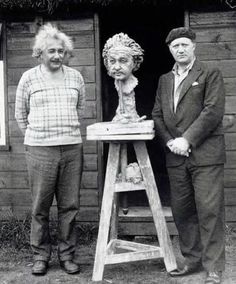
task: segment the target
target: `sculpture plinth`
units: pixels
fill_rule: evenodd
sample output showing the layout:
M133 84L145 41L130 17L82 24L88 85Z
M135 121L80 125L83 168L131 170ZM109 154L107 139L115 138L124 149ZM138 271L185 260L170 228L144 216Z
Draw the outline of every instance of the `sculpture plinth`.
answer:
M148 120L140 122L128 123L127 124L116 122L102 122L93 124L87 127L87 140L110 141L118 141L125 140L123 141L138 140L151 140L155 137L154 128L154 124L153 120Z

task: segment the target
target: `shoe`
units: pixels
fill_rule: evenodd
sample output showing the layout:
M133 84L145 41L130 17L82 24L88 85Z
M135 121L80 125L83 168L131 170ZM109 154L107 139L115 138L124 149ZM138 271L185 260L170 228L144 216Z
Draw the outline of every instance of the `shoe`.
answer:
M217 284L221 283L221 273L216 271L209 271L208 273L207 271L207 276L205 282L205 284Z
M32 274L37 275L45 275L47 272L48 267L48 263L47 261L37 260L36 260L33 265L32 270Z
M177 276L182 276L190 274L196 272L199 268L199 264L189 265L185 264L187 265L184 265L184 267L180 269L181 268L178 268L174 270L169 272L170 276L174 277Z
M67 261L60 261L60 265L61 267L66 273L71 274L79 273L80 272L80 268L79 265L70 260L65 260Z

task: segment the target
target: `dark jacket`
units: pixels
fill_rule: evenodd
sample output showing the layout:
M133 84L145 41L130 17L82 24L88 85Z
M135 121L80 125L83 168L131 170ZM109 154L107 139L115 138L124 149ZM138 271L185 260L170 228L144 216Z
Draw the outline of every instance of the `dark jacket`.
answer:
M225 105L225 94L223 78L220 71L216 68L211 68L197 59L184 82L175 114L173 110L173 100L174 74L170 72L161 76L159 80L155 104L152 113L153 119L155 123L156 135L166 144L171 139L178 137L185 137L191 145L191 152L189 158L192 164L202 166L216 164L221 164L225 162L225 147L222 123ZM167 167L176 166L183 163L186 157L171 153L166 146L167 151L166 156Z

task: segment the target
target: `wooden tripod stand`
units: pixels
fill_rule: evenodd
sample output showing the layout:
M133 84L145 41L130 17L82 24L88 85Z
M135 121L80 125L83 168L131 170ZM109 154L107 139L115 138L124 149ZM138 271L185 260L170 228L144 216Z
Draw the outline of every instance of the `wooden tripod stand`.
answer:
M136 156L142 175L143 181L137 184L130 182L126 182L124 176L124 170L127 164L127 141L121 140L114 142L110 141L104 189L101 211L99 228L92 281L101 281L103 277L104 265L111 264L120 263L159 258L163 258L167 271L169 272L177 268L172 246L168 231L153 173L145 142L141 140L153 139L153 133L145 138L142 134L131 135L130 142L133 144ZM154 246L121 240L117 239L118 212L117 193L121 192L136 191L139 190L145 190L147 195L155 226L159 242L159 246ZM117 181L117 176L120 168L122 176L122 181ZM120 253L116 253L118 249L122 249L128 252ZM124 139L125 135L121 135L119 139ZM90 140L96 137L95 136L90 136ZM108 140L107 135L105 140Z

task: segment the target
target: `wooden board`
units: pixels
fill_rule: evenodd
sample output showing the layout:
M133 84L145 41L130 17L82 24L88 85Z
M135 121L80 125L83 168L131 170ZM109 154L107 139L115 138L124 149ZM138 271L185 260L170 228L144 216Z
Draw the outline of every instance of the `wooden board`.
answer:
M232 78L224 78L224 82L226 93L229 96L236 96L236 91L235 93L236 87L236 77Z
M88 136L87 137L88 140L92 140L103 141L108 143L111 141L125 141L142 140L152 140L154 137L155 136L154 133L152 134L140 134L122 135L110 135L98 136L94 135Z
M3 189L23 189L28 188L28 175L26 171L22 171L22 172L19 171L15 172L10 171L6 172L0 172L0 188Z
M225 134L226 148L226 156L227 160L225 166L224 174L226 221L235 219L235 217L232 218L232 208L235 208L236 170L236 91L236 60L235 62L236 54L236 35L235 31L236 15L234 11L216 12L194 12L190 13L190 25L196 33L196 40L197 44L196 51L197 56L200 60L204 61L210 66L219 68L222 72L225 84L226 93L225 114L223 122Z
M7 49L10 50L31 50L33 45L34 39L34 35L36 34L25 34L23 38L21 34L13 34L8 36L7 41ZM90 48L94 47L94 36L93 31L78 31L76 32L70 32L66 33L71 37L74 44L74 49L81 48Z
M95 189L81 189L80 192L80 206L84 206L91 207L97 206L98 208L99 204L98 195L98 191Z
M208 65L212 67L216 67L220 69L223 75L223 77L228 78L235 78L236 70L236 61L235 59L227 60L229 59L219 60L210 60L206 59L201 61L205 61Z
M0 189L0 193L1 197L0 202L0 206L29 206L30 209L32 204L30 189L26 188L24 189ZM93 189L80 189L79 197L80 199L80 206L91 207L97 206L98 208L98 194L97 190ZM56 203L56 201L54 201L54 206Z
M25 171L27 170L26 166L26 162L25 155L23 154L14 154L10 155L7 153L2 153L0 157L0 167L1 171L19 171L17 172Z
M140 223L139 221L133 222L129 222L128 220L123 222L123 221L119 223L119 228L118 232L120 236L125 235L130 236L128 235L135 236L156 236L156 229L153 221L149 222L141 221ZM178 235L178 233L175 225L173 221L172 222L168 222L167 220L167 227L170 235Z
M129 209L128 213L125 215L122 210L122 208L120 208L119 213L119 217L121 222L127 221L130 222L139 220L140 221L149 221L153 220L153 217L150 207L138 206L130 206ZM166 221L173 221L173 218L171 208L165 206L161 208L166 219Z
M73 52L73 57L69 60L69 64L71 67L76 66L86 65L87 66L91 65L95 65L95 53L94 48L83 48L79 49L74 49Z
M7 25L7 36L12 36L12 34L18 35L21 34L21 36L25 37L25 34L28 34L35 35L37 31L37 25L33 22L26 21L22 22L8 22Z
M75 20L65 20L49 21L53 24L56 24L59 28L61 30L67 33L67 32L90 31L94 30L94 22L92 17L85 17L87 18L82 18ZM24 34L34 34L36 33L36 29L37 27L34 22L31 22L25 21L23 22L9 22L8 25L8 34L17 34L15 35Z
M90 140L101 140L105 141L114 140L149 140L153 139L154 135L154 124L153 120L146 120L146 121L135 123L127 123L107 122L96 123L87 127L87 139Z
M236 58L236 50L235 41L228 41L230 42L226 42L206 43L198 43L197 46L196 51L196 55L202 59L200 60L205 60L234 59Z
M109 122L102 122L96 123L87 127L87 135L91 135L95 134L100 135L109 135L130 134L141 134L152 133L153 131L154 125L154 121L152 120L146 120L146 121L134 123L129 123Z
M225 169L235 169L236 167L236 151L227 151L226 154L226 158Z
M225 115L223 120L223 124L225 133L235 133L236 131L236 115L234 114L230 114L232 115Z
M71 31L72 32L94 30L94 21L92 17L88 17L86 18L82 18L75 20L63 20L51 21L51 23L53 23L57 25L60 30L66 32L66 33Z
M67 32L68 35L71 36L72 40L73 40L74 46L75 49L80 48L90 48L95 47L94 38L94 32L92 31L88 31L84 30L86 31L81 31Z
M236 150L236 133L226 133L225 135L226 149L229 150ZM236 168L236 165L235 166Z
M233 169L225 169L224 174L224 187L227 188L236 188L236 170L235 168Z
M226 96L225 107L225 114L236 114L236 96Z
M236 188L225 188L225 205L227 205L236 206Z
M231 25L235 26L236 22L236 15L234 11L227 11L225 12L206 12L190 13L190 22L193 29L197 26L198 27L204 26L205 28L218 26L219 27L227 27Z
M86 84L85 85L86 97L86 101L96 101L96 84L94 83L88 83Z
M217 26L217 25L209 27L204 27L204 25L202 26L194 26L194 30L197 34L197 38L196 39L198 43L207 42L221 42L236 41L235 25L228 25L227 27Z
M97 171L98 169L98 155L96 154L84 154L84 158L83 169L85 171Z
M96 171L92 172L92 171L88 172L83 172L82 175L81 188L90 189L97 189L98 187L98 172Z
M24 37L17 35L19 36L11 36L9 35L7 39L7 50L32 50L33 43L34 39L34 35L32 34L28 34L30 35L25 35Z

